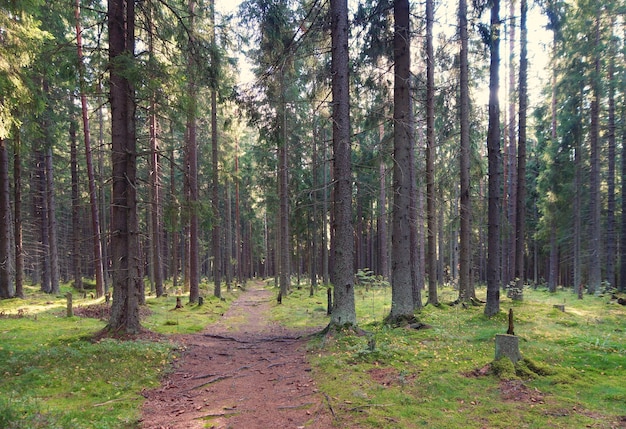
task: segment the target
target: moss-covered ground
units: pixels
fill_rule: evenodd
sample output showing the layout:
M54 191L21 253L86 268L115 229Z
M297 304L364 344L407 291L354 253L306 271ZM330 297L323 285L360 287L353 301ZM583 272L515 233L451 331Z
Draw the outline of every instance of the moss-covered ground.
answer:
M391 292L389 287L360 287L355 291L359 327L366 333L347 332L316 336L309 345L316 378L336 416L340 427L377 428L412 428L425 427L458 428L573 428L588 427L603 428L626 427L626 307L618 305L607 296L585 296L581 301L570 291L563 290L553 293L543 290L525 289L523 302L513 302L502 295L501 314L489 319L483 316L483 306L451 306L444 303L455 301L458 293L449 287L440 290L441 307L427 306L417 313L418 319L431 328L418 330L386 326L382 321L390 310ZM320 288L311 298L307 288L295 291L274 308L275 319L295 327L322 326L328 322L326 314L326 288ZM524 359L514 367L511 362L494 362L494 336L507 330L507 312L513 308L516 335L520 336L520 348ZM478 298L484 299L485 289L478 289ZM565 313L552 306L563 303Z

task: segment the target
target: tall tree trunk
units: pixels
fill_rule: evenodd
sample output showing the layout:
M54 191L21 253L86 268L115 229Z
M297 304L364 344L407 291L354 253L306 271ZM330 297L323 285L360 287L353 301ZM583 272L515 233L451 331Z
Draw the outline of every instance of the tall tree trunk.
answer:
M591 111L590 126L590 133L589 137L591 166L590 175L590 208L591 212L590 223L590 243L589 278L588 293L592 294L600 290L601 278L601 212L600 189L600 150L599 131L600 109L600 61L599 52L596 51L594 59L594 70L591 82L592 97L590 107ZM600 40L600 13L598 5L598 10L594 26L595 36L595 45L599 48Z
M101 262L103 274L104 293L108 295L109 291L110 276L109 267L109 244L107 236L101 232L107 230L107 213L110 213L110 204L107 206L107 192L105 191L108 187L108 173L105 172L105 146L104 135L105 131L104 116L104 103L100 95L98 97L98 107L97 111L98 123L98 145L101 149L97 151L98 173L98 177L93 180L98 183L98 190L97 195L99 219L100 245L102 258ZM98 82L99 94L103 93L101 80ZM93 158L93 151L91 151L92 155ZM100 269L96 267L95 270Z
M170 221L172 234L171 243L171 271L173 286L175 289L178 285L178 280L180 267L179 260L180 233L179 228L179 202L176 196L176 166L173 147L169 149L170 168L170 183L169 198L171 207L170 214Z
M461 44L460 51L460 151L460 241L459 301L464 302L476 297L470 277L471 273L471 207L470 184L470 111L469 88L468 45L467 0L459 0L459 31Z
M212 46L211 57L211 65L214 70L214 79L211 90L211 130L212 152L212 201L213 217L212 232L214 268L213 276L214 284L214 296L221 297L221 276L222 264L220 240L221 234L221 218L219 208L219 148L217 124L217 94L218 82L216 81L217 71L216 41L215 22L215 0L210 0L211 39Z
M615 287L616 283L615 268L616 254L615 212L616 206L615 183L616 153L616 142L615 133L616 129L615 112L615 59L617 52L614 39L612 38L609 57L608 84L608 130L607 134L608 148L608 174L607 178L608 192L608 201L606 227L606 279L608 283L608 287ZM611 24L611 29L615 26ZM614 25L614 17L612 19Z
M408 118L409 124L409 163L410 167L409 172L409 206L410 248L411 280L413 309L418 310L423 307L422 299L423 277L421 269L420 256L418 223L419 223L418 205L419 193L417 184L416 159L415 122L412 99L410 97ZM411 90L409 84L409 92Z
M384 124L381 120L379 127L379 185L378 208L378 216L377 223L378 235L379 263L380 273L385 280L389 278L388 250L387 213L386 176L387 172L383 147L384 137Z
M330 285L329 255L328 235L329 233L328 228L329 224L328 219L329 212L328 207L328 192L327 188L329 187L328 172L329 166L328 159L327 144L323 144L323 160L322 164L323 174L323 184L322 188L323 190L322 213L322 250L321 254L322 264L322 277L324 285ZM326 128L323 128L323 136L322 141L326 142L327 140Z
M15 296L15 290L11 274L11 269L10 234L11 228L10 224L11 220L10 209L9 162L9 157L7 144L7 140L0 137L0 298L10 298Z
M515 288L511 290L510 297L515 300L519 300L523 299L523 289L525 277L524 266L525 249L526 185L526 151L527 111L528 102L527 91L527 71L528 67L527 52L527 10L528 12L527 0L521 0L521 6L520 25L521 29L520 42L521 46L520 59L519 82L519 140L518 145L516 205L515 227Z
M192 52L195 41L195 0L189 0L188 4L189 20L189 35L188 82L187 90L188 102L187 123L186 128L187 138L186 145L188 197L187 205L189 212L188 237L188 264L187 262L189 289L189 303L197 303L199 296L199 246L198 191L198 165L196 133L197 129L197 89L195 79L195 62Z
M278 189L279 193L278 242L277 246L278 256L278 272L280 291L283 297L286 296L290 288L290 276L291 272L290 261L290 255L291 251L290 244L289 205L289 195L288 191L289 181L288 156L289 151L288 146L287 121L286 89L285 76L283 71L280 84L281 92L281 100L279 110L278 143ZM280 70L284 70L285 66Z
M225 271L225 280L228 292L232 289L233 269L233 255L232 212L232 206L231 183L227 175L224 180L226 211L225 216L225 242L224 251Z
M332 50L331 51L332 101L334 169L334 228L332 249L333 253L333 268L332 280L334 284L334 305L332 310L330 326L357 325L354 295L354 250L352 216L352 170L351 165L349 71L348 32L348 13L347 0L330 0Z
M239 162L239 141L237 137L235 140L235 252L237 276L237 280L239 284L243 284L243 262L242 233L242 229L240 191Z
M163 276L162 239L161 204L161 176L159 138L159 130L157 118L157 95L155 90L150 96L149 118L150 164L151 169L149 178L150 180L150 245L150 262L152 278L156 296L160 298L164 293ZM151 3L148 7L150 8L148 18L149 18L148 47L150 56L154 57L154 35L153 8Z
M426 0L426 40L427 62L427 97L426 104L427 141L426 148L427 216L428 254L428 303L438 306L437 281L437 248L436 235L437 231L436 216L435 175L434 169L435 157L434 98L434 61L433 38L434 5L432 0Z
M502 275L504 284L508 286L515 280L516 261L516 239L517 217L517 199L516 195L518 182L517 178L516 163L516 115L515 84L516 80L515 67L516 23L515 6L516 0L510 0L509 47L509 95L508 142L506 161L507 165L507 175L505 179L505 189L508 185L508 197L504 191L505 198L509 197L506 205L508 224L507 233L503 238L503 243L507 248L503 250L503 254L504 269ZM522 54L520 52L520 63Z
M500 144L499 102L498 98L499 82L499 67L500 59L499 55L500 35L499 0L493 0L491 10L490 64L489 105L489 119L487 140L489 177L488 190L488 248L487 271L487 303L484 311L486 316L490 317L500 312L500 250L501 182L501 166L502 162Z
M50 271L50 293L55 295L60 293L60 281L57 231L56 208L56 203L53 173L52 148L50 143L46 149L44 166L45 170L46 186L45 185L46 193L45 197L48 213L47 217L48 221L49 247Z
M156 103L154 93L150 102L149 122L150 144L150 163L151 167L150 176L150 237L151 270L156 296L159 297L164 294L162 253L162 247L161 240L162 234L161 211L161 191L160 168L158 133L158 127L156 115Z
M622 136L621 167L621 193L622 197L621 202L621 217L620 222L621 226L620 237L620 273L618 285L619 291L626 292L626 198L623 197L626 195L626 106L622 105L621 114L621 132ZM623 95L626 95L626 80L622 78L621 91Z
M550 233L550 245L549 266L549 270L548 287L549 291L553 293L556 292L558 281L558 260L559 262L558 253L557 231L556 220L551 218Z
M623 197L626 193L626 106L622 103L621 112L621 125L620 129L622 137L621 166L620 179L621 177L621 193L622 197L621 201L621 217L620 222L621 226L620 237L620 273L618 285L619 291L626 292L626 198ZM621 79L620 90L623 97L626 96L626 79ZM623 36L626 37L626 27L623 23ZM622 54L626 56L626 46L623 45L623 50Z
M109 55L112 152L111 248L113 279L113 300L108 330L133 334L140 330L139 305L142 291L141 284L139 238L136 195L136 142L134 89L128 78L128 58L134 58L135 37L134 24L134 0L108 0Z
M394 163L393 173L394 207L392 218L392 269L391 274L392 296L391 310L387 320L392 323L396 323L413 318L414 307L413 303L410 229L411 177L409 170L415 166L410 165L411 126L410 117L410 47L409 4L408 0L394 0Z
M101 230L98 202L95 183L91 144L88 108L85 87L83 52L82 51L82 30L80 20L80 0L76 0L75 5L75 14L79 75L80 95L82 114L83 128L85 149L87 170L89 191L93 239L94 268L96 281L96 296L99 297L103 296L105 292L102 251Z
M69 132L70 138L70 159L71 181L72 217L72 273L74 288L79 291L83 290L81 263L81 231L80 208L79 185L77 135L77 125L75 121L71 119Z
M23 240L22 202L22 178L21 155L21 137L20 132L15 126L13 170L14 196L14 231L15 253L15 297L24 298L24 292L23 288L24 280L24 263Z
M320 186L319 181L319 157L318 152L319 130L319 125L317 120L314 120L313 137L312 170L313 190L312 194L313 214L313 221L310 227L311 247L310 262L310 275L311 281L310 296L313 297L317 289L318 277L318 245L317 238L319 235L318 231L319 225L319 192L318 187ZM314 110L311 114L315 114Z
M45 168L45 156L42 152L41 146L45 144L40 141L38 150L36 152L36 157L37 193L37 204L36 208L39 222L40 244L39 258L41 270L41 291L47 293L51 293L52 289L51 280L51 270L49 252L50 245L49 242L50 237L49 232L49 222L48 218L49 212L47 194L47 184ZM42 122L44 128L46 127L45 122L45 118Z

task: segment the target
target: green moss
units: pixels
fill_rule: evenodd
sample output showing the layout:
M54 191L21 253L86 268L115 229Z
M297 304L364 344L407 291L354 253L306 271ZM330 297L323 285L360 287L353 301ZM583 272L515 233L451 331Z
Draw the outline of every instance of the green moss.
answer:
M499 379L504 380L510 380L517 379L518 377L515 365L513 363L508 357L504 357L497 360L495 360L491 363L491 367L492 371Z

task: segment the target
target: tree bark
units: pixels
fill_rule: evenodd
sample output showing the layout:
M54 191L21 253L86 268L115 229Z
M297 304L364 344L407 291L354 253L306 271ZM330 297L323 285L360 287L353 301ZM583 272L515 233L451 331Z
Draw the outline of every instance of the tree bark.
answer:
M13 170L14 196L14 231L15 253L15 297L24 298L24 292L23 288L24 280L24 262L23 239L22 201L22 180L21 151L22 149L20 132L16 126L14 140L14 166Z
M357 325L354 296L354 250L352 216L352 177L350 140L349 81L348 24L348 13L347 0L330 0L331 24L331 36L332 42L331 57L333 137L335 191L333 210L334 210L333 259L334 306L332 312L330 326Z
M11 220L10 209L9 164L9 157L7 144L7 140L0 138L0 298L12 298L15 294L15 290L11 275L10 250L10 232L11 228L10 224Z
M232 197L231 184L227 175L224 180L226 211L225 216L225 239L224 256L223 258L225 262L225 281L228 291L232 290L233 270L233 238L232 207Z
M527 0L521 0L521 4L520 25L521 29L520 42L521 46L520 59L519 82L519 133L518 146L516 203L515 230L515 288L511 292L510 297L515 300L523 300L523 288L525 281L524 263L525 253L526 178L527 108L528 104L527 89L527 71L528 67L527 50L527 10L528 12Z
M77 124L73 119L70 123L69 136L70 134L70 159L71 181L72 217L72 273L74 288L79 291L83 290L81 263L81 233L80 210L79 185L77 141Z
M436 235L437 229L436 215L435 174L434 169L436 148L435 150L434 105L434 64L433 33L434 9L433 0L426 0L426 41L427 63L427 99L426 112L427 134L426 156L427 206L428 264L428 303L435 305L439 305L437 289L437 248Z
M391 323L398 323L404 319L409 320L413 317L414 307L413 303L410 228L411 178L410 169L415 167L410 164L411 127L410 114L410 46L409 8L409 0L395 0L394 5L394 165L393 171L394 209L392 215L392 269L391 274L392 296L391 310L387 320Z
M460 170L460 258L459 287L459 300L464 302L476 297L471 278L471 215L472 211L470 189L470 109L469 86L468 45L467 0L459 0L459 30L461 46L460 51Z
M189 35L188 82L187 92L188 100L187 125L186 124L187 134L186 148L187 168L188 197L187 205L189 212L188 239L188 267L189 299L189 303L197 303L199 296L199 255L198 196L198 165L196 133L197 129L197 89L195 79L195 62L191 50L195 40L195 0L189 0L188 6L189 18Z
M221 297L221 284L222 264L220 239L221 235L221 218L219 210L219 148L217 124L217 86L218 88L217 75L216 38L215 27L215 0L210 0L211 28L212 37L211 42L213 46L211 54L211 65L214 69L214 79L211 90L211 130L212 152L212 198L213 220L212 228L213 254L214 263L213 266L214 296Z
M88 105L85 90L84 65L82 47L82 30L80 20L80 0L76 0L75 7L75 15L77 42L77 47L81 106L85 149L88 180L92 227L93 237L94 268L96 283L96 297L102 297L105 291L101 236L101 229L99 212L92 157Z
M498 98L499 82L499 67L500 59L499 55L500 35L499 0L493 0L491 10L490 66L489 101L489 119L487 140L489 177L488 186L488 247L487 270L487 303L484 311L486 316L490 317L500 312L500 246L501 186L501 166L502 162L500 146L499 102Z
M157 118L157 95L155 90L150 96L149 118L150 164L150 217L151 221L150 238L150 242L151 246L150 251L151 258L150 262L152 278L156 296L159 297L164 294L163 275L162 241L161 200L161 173L159 139L159 130ZM149 32L148 36L149 40L149 56L154 57L154 34L153 9L150 3L149 20Z
M504 188L508 189L508 195L506 189L504 192L504 197L508 199L505 204L507 212L507 216L509 228L503 239L503 260L504 265L502 275L502 282L508 286L515 280L516 260L517 196L517 187L519 183L517 176L516 165L516 142L517 144L516 127L515 55L516 35L516 23L515 6L516 0L510 0L509 45L509 94L508 143L506 161L506 167L507 171ZM520 52L520 63L522 54ZM511 297L515 294L513 290Z
M45 169L45 155L43 154L41 146L46 144L40 140L35 154L37 189L37 193L35 201L35 212L37 216L40 238L39 255L39 261L41 272L41 284L40 291L47 293L51 293L52 289L51 280L51 270L49 252L49 230L47 188L47 183ZM45 123L46 119L43 119L42 126L45 130L46 126Z
M128 62L134 58L135 33L134 28L134 0L108 0L109 55L112 152L111 248L112 252L113 298L108 328L111 331L133 334L140 330L139 307L141 288L139 241L136 199L136 142L134 89L128 78Z
M615 110L615 59L617 52L614 39L612 39L610 48L608 76L608 128L607 132L608 154L608 171L607 180L608 194L606 228L606 278L609 288L614 287L616 283L615 268L616 254L615 212L616 206L615 183L616 153L616 142L615 133L616 129ZM611 24L611 29L615 26ZM614 16L612 19L614 25Z
M589 190L590 196L590 208L591 212L590 221L589 276L588 293L592 294L600 290L601 278L601 211L600 188L600 143L599 138L600 102L600 61L599 52L594 53L594 73L590 83L591 87L592 97L590 105L591 112L589 137L590 151L590 186ZM594 25L595 39L595 45L599 48L600 40L600 12L599 7Z
M45 170L46 186L46 205L48 213L47 217L48 221L49 246L50 274L50 293L55 295L60 293L60 281L57 231L56 208L56 203L54 183L53 172L52 148L50 143L46 149L44 166Z

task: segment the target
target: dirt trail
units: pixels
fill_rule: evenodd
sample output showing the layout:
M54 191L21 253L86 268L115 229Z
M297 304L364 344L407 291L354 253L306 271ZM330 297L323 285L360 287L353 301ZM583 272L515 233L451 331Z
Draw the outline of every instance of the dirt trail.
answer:
M231 306L220 321L206 328L202 333L176 337L177 341L185 345L186 349L160 387L143 393L147 400L144 405L141 427L147 429L235 428L239 429L314 428L333 428L332 416L323 396L316 388L305 354L306 332L294 332L268 321L268 316L272 294L257 283L249 283L249 287Z

